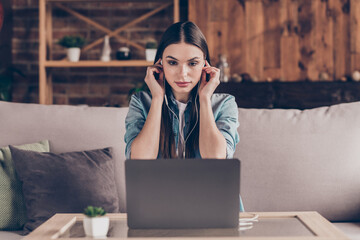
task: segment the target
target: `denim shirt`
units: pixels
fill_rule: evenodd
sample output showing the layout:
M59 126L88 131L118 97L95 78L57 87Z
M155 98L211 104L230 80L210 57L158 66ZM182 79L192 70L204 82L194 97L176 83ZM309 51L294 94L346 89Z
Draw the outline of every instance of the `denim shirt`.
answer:
M227 94L213 94L211 98L211 104L216 126L225 138L227 144L226 153L226 158L232 158L235 151L236 144L239 142L239 136L237 129L239 125L238 118L238 108L234 96ZM132 95L129 106L129 110L125 120L126 130L124 139L126 144L125 154L127 159L130 159L131 145L133 141L141 131L145 123L151 104L152 96L148 93L143 91ZM172 92L168 98L168 102L169 108L176 114L176 118L170 110L170 118L172 122L172 126L175 137L175 146L178 146L179 136L179 110ZM186 136L194 127L189 125L190 120L191 104L188 104L185 110L184 116L185 120L185 126L183 132L183 136ZM202 158L198 148L195 152L195 158ZM159 159L160 154L159 152L158 157Z

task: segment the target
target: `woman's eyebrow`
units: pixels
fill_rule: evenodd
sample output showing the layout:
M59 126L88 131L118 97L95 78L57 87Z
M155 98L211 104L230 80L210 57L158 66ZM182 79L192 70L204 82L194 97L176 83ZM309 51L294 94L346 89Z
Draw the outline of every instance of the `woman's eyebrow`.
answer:
M199 57L196 57L192 58L186 61L191 61L196 60L201 58ZM165 58L170 58L177 61L179 60L172 56L168 56Z
M177 59L176 58L171 56L167 56L166 58L170 58L174 60L178 60L177 61L179 60Z
M187 61L191 61L195 60L200 59L200 57L195 57L190 59Z

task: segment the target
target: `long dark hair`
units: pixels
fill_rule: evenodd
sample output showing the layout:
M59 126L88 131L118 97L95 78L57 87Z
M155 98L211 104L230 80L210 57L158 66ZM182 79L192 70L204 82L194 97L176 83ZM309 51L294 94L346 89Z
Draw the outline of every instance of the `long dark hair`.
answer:
M154 64L161 58L166 47L172 44L176 44L182 42L193 45L201 49L204 54L205 59L210 63L210 58L206 40L203 34L197 25L192 22L186 21L188 22L179 22L172 25L165 31L162 37L155 57ZM168 108L164 101L162 108L162 113L160 135L159 150L161 158L175 158L180 157L176 155L175 138ZM200 107L198 97L196 100L196 95L199 84L191 90L191 98L190 131L196 123L197 118L198 119L198 123L186 142L185 158L190 158L195 156L195 152L199 147L199 124L200 120L199 111ZM165 94L168 94L168 90L172 91L170 86L165 79L164 82L166 91ZM184 136L185 140L188 136ZM197 105L197 112L195 105Z

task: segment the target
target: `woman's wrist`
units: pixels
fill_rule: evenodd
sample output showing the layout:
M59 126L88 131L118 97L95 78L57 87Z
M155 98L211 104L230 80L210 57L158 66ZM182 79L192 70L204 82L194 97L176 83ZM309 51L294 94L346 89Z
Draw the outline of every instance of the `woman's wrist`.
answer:
M199 95L199 100L200 104L206 104L211 103L211 96L203 95Z
M163 96L153 96L152 99L152 104L161 105L162 105L164 98Z

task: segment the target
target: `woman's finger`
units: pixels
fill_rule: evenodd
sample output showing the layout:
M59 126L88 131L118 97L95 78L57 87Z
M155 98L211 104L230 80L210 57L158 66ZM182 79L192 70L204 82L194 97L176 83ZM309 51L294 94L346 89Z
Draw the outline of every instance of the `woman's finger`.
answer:
M201 79L201 83L207 82L206 81L206 73L207 75L206 71L202 71Z
M158 68L154 67L148 67L148 73L152 73L157 72L155 73L160 73L160 70Z
M161 60L161 58L159 58L157 62L156 61L155 66L156 64L160 64Z

